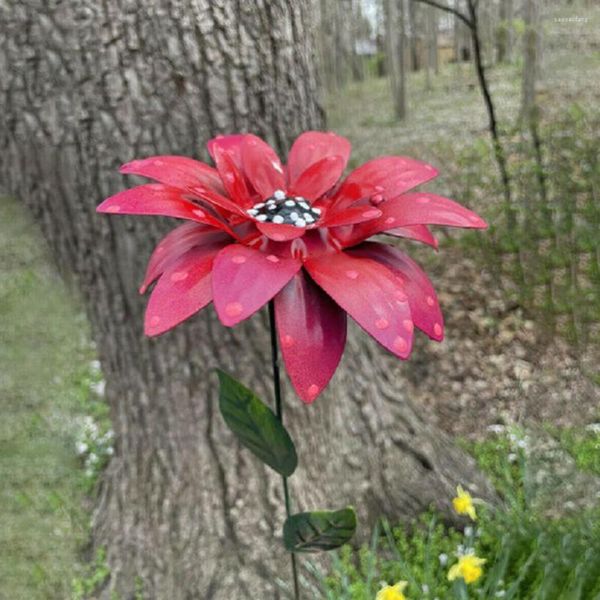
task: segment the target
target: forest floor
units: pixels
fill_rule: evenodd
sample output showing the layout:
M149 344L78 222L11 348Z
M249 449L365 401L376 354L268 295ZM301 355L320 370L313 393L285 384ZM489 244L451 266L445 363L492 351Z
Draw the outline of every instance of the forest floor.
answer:
M546 423L564 427L590 425L600 420L600 356L597 347L576 348L560 336L553 336L541 319L522 309L500 285L499 277L478 255L478 248L460 245L461 232L442 233L439 253L410 244L403 244L415 258L427 267L440 298L446 321L446 338L440 346L420 335L410 361L402 366L401 373L410 383L410 397L430 412L441 428L452 434L473 438L485 436L487 427L496 424L532 425ZM337 92L331 93L326 104L329 128L348 137L353 143L352 166L382 154L403 154L432 162L441 172L440 177L427 185L428 190L447 192L448 178L456 173L456 154L464 147L482 140L488 144L487 117L472 65L446 65L438 77L432 77L433 89L426 91L424 73L409 74L408 117L401 122L394 119L388 81L382 78L353 83L343 91L344 101L340 102ZM575 64L572 49L547 53L537 97L545 119L550 120L575 101L585 109L596 106L600 100L600 55L597 51L582 55ZM520 86L518 65L505 65L489 70L492 91L498 110L500 126L506 129L514 126L519 110ZM486 217L501 195L499 189L496 198L476 198L470 207Z
M69 295L47 258L48 252L19 204L0 198L0 396L3 416L0 428L0 600L32 600L70 597L70 581L78 575L78 554L86 540L89 517L85 509L85 475L76 447L93 378L93 352L86 321L76 300ZM440 346L419 336L413 358L398 370L408 382L412 399L430 412L444 430L468 438L486 437L488 425L513 424L584 428L599 421L600 392L590 358L560 337L550 337L543 324L510 303L491 271L478 261L473 249L443 240L438 254L416 248L416 256L428 266L446 317L446 339ZM470 66L448 65L433 81L433 91L425 91L422 73L410 75L409 118L401 124L393 119L386 80L370 80L349 86L328 101L329 128L348 136L354 144L353 165L382 153L407 154L430 161L442 168L453 160L453 155L440 156L440 141L459 146L486 137L485 112ZM598 54L580 57L577 67L560 53L546 62L542 90L549 111L555 105L558 92L562 104L575 98L583 104L597 102L600 77ZM494 68L490 74L502 121L510 121L517 112L519 83L516 66ZM443 177L429 188L443 190L447 183ZM485 202L472 208L486 212Z

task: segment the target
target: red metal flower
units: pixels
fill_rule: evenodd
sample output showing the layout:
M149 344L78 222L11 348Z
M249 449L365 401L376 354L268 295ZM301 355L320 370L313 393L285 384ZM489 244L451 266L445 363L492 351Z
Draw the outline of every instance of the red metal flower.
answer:
M327 385L341 358L346 339L346 312L384 347L404 360L410 355L415 325L435 341L443 339L443 319L433 286L419 266L397 247L365 240L382 233L437 245L427 225L486 228L482 218L451 200L429 193L408 191L438 175L435 167L409 158L388 156L370 160L340 181L350 153L350 142L332 133L305 132L293 143L285 167L269 145L254 135L234 135L214 138L207 146L217 168L183 156L160 156L129 162L120 172L147 177L158 182L123 191L105 200L96 210L107 213L161 215L188 220L161 240L150 259L141 293L157 280L146 309L145 332L152 337L166 332L213 301L222 324L232 327L253 314L272 298L275 302L277 329L285 365L296 392L306 402L312 402Z

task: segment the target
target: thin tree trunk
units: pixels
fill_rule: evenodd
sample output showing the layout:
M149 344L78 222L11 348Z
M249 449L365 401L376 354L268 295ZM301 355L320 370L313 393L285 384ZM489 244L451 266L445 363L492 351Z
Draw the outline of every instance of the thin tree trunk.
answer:
M524 18L525 26L523 54L522 94L521 111L521 116L530 121L535 110L535 91L538 69L538 9L536 0L524 0Z
M140 581L144 599L169 600L284 597L274 582L288 573L280 537L283 513L279 478L237 445L217 412L216 384L211 368L219 366L235 374L266 399L270 398L269 346L264 314L232 330L219 326L211 308L157 340L142 336L143 301L135 292L151 248L171 224L152 218L112 218L94 214L96 204L128 183L115 171L120 162L161 152L205 157L204 142L216 133L252 130L285 150L298 132L322 125L322 113L316 100L310 0L274 0L257 4L226 0L155 0L142 11L133 3L80 0L42 5L36 0L0 4L0 144L3 149L0 174L4 190L21 198L32 209L64 273L73 274L86 304L104 371L116 442L115 454L105 474L92 525L95 547L105 546L112 574L101 598L132 598ZM398 362L352 329L343 365L327 393L309 408L287 392L285 417L299 450L302 465L290 481L296 509L354 505L359 509L363 540L379 515L407 520L432 504L451 515L447 505L456 483L470 484L478 495L491 497L489 485L469 460L405 398Z
M386 24L387 58L388 69L392 91L394 113L397 119L404 119L407 113L406 98L406 45L404 0L386 0Z
M499 16L500 22L497 29L496 40L497 61L500 63L510 63L512 59L513 29L514 8L513 4L513 0L500 0L499 11Z
M419 43L418 26L417 5L414 0L408 0L408 12L410 36L409 42L410 50L410 64L411 71L418 71L421 67L421 62L419 52Z

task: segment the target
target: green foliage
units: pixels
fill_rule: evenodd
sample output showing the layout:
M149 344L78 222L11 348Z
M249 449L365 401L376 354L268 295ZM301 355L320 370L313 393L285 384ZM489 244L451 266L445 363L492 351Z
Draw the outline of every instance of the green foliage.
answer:
M106 560L106 553L103 548L99 548L96 553L95 558L87 567L85 573L80 577L73 579L72 584L72 596L73 600L83 600L99 590L99 589L106 581L110 574L110 569Z
M356 530L356 514L352 506L336 511L316 511L300 513L290 516L285 522L283 532L284 544L289 552L313 552L333 550L349 542Z
M522 126L506 132L503 139L508 159L512 183L513 201L509 207L503 202L491 147L485 140L479 140L458 154L456 175L452 178L453 194L466 203L481 208L491 226L488 235L465 235L462 240L480 247L489 264L514 300L540 316L540 320L578 344L583 344L600 338L600 204L597 199L600 182L600 166L597 143L600 126L600 112L573 103L551 122L542 122L534 129Z
M580 469L591 472L600 476L600 424L595 423L583 430L571 428L560 430L559 435L562 446L572 455Z
M382 581L391 584L403 580L409 582L405 594L408 599L463 599L467 598L537 600L597 600L600 596L600 509L552 520L535 512L528 500L525 490L528 437L518 430L512 429L483 441L464 445L473 452L479 464L493 480L505 502L499 509L479 505L477 522L465 521L464 531L458 531L443 524L434 512L427 513L414 525L391 528L384 520L375 530L371 544L354 551L348 546L333 555L329 571L325 574L312 563L308 567L319 582L320 597L330 600L373 600ZM579 465L597 472L600 458L600 435L592 429L584 432L572 430L563 431L561 437L563 445L572 452ZM447 578L448 570L457 560L457 556L470 552L486 560L483 577L477 582L467 586L461 581L450 583Z
M295 447L287 431L271 409L264 404L254 393L237 381L217 368L220 384L220 409L224 419L229 427L243 445L251 451L260 459L284 477L292 475L296 468L298 462Z

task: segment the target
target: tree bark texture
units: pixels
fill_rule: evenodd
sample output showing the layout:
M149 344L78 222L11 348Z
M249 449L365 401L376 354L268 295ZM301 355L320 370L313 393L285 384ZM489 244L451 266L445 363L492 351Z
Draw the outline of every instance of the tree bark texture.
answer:
M317 101L309 0L272 0L249 3L238 0L157 0L144 4L128 0L85 0L0 2L0 183L5 190L28 203L64 272L72 274L80 288L91 320L104 373L116 439L115 454L105 474L94 517L94 544L106 547L111 576L100 597L132 598L140 581L144 598L163 600L285 597L275 580L288 578L289 567L280 539L283 514L280 479L239 446L222 421L216 403L217 381L210 369L219 366L234 374L267 400L272 400L266 315L257 316L233 330L219 326L211 308L157 340L142 336L143 299L135 292L154 242L173 225L157 218L109 217L94 213L100 200L131 183L116 173L120 162L163 152L205 157L204 143L220 132L252 131L270 140L280 150L287 149L296 133L322 125L322 114ZM445 435L431 426L405 396L396 360L352 329L344 361L328 392L309 408L287 392L285 418L300 454L300 467L290 481L296 509L339 507L351 503L358 508L363 540L379 515L408 520L432 503L446 511L456 483L461 482L483 497L491 491L472 463Z

